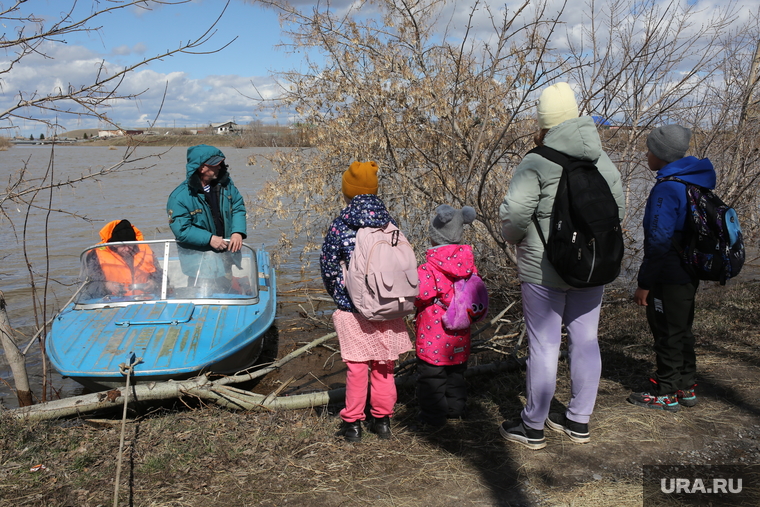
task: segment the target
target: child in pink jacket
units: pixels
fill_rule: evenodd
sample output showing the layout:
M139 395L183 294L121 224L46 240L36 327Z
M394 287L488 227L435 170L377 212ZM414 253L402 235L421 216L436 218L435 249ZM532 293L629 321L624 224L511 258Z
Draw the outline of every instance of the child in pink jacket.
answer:
M445 204L438 207L432 216L429 232L432 247L426 252L426 262L418 267L420 295L416 301L417 311L415 322L418 381L417 386L417 396L420 409L418 420L421 425L435 428L445 425L447 419L463 417L466 403L467 388L464 376L470 352L470 329L450 330L443 323L443 316L452 301L455 281L477 274L471 245L461 245L464 224L471 224L477 215L472 207L466 206L459 210Z

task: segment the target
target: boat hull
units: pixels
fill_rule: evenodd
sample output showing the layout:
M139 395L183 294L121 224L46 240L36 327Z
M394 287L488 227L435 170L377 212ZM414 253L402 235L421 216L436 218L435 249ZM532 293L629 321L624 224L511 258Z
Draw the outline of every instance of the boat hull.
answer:
M160 382L185 380L196 377L205 372L209 372L221 375L230 375L252 367L259 358L266 336L263 336L254 340L243 350L236 354L206 368L186 373L157 373L152 375L139 371L139 364L134 375L130 377L130 385L145 384ZM126 376L121 374L109 376L86 376L78 374L65 375L93 392L123 388L126 384Z
M206 372L232 374L250 368L258 358L268 330L274 322L276 305L276 279L266 251L257 251L258 285L255 299L170 299L113 303L108 305L71 304L56 317L47 340L47 352L52 364L61 375L72 379L94 391L124 387L126 380L125 365L134 364L130 384L188 379Z

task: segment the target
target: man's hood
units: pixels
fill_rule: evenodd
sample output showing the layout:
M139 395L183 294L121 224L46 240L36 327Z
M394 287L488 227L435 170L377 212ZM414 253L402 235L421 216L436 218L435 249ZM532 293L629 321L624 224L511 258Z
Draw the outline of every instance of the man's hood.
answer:
M114 229L122 220L115 220L106 224L100 231L101 243L107 243L111 237ZM137 242L144 240L143 234L141 232L138 228L132 225L132 229L134 230Z
M197 171L201 165L214 156L225 157L222 151L215 147L203 144L194 146L188 148L187 153L186 175L188 181L197 186L201 185L197 175ZM221 183L225 182L228 175L227 165L223 162L216 183Z

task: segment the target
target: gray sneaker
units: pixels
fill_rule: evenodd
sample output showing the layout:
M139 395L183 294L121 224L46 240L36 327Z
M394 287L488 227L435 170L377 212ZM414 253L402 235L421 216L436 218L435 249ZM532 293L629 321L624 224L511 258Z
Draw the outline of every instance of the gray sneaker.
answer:
M588 424L580 423L568 419L564 414L558 413L550 413L545 423L548 428L557 432L564 432L574 442L582 444L590 442L590 435L588 427Z
M521 419L504 422L500 427L500 433L506 440L518 443L532 450L538 450L546 447L546 442L543 429L539 430L533 429L526 426Z

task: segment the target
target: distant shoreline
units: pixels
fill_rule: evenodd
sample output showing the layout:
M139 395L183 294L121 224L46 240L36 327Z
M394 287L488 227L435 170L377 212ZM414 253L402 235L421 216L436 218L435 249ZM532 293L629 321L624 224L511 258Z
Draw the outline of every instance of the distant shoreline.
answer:
M185 147L201 144L206 144L218 147L253 148L258 147L308 147L308 143L297 143L298 139L290 139L273 136L268 136L261 138L250 138L228 135L169 135L151 136L139 135L137 136L123 136L104 139L85 140L81 139L49 140L51 139L36 140L10 141L13 146L47 146L55 144L57 146L75 146L94 147L113 146L117 147L138 146L151 146L164 147L181 146Z

